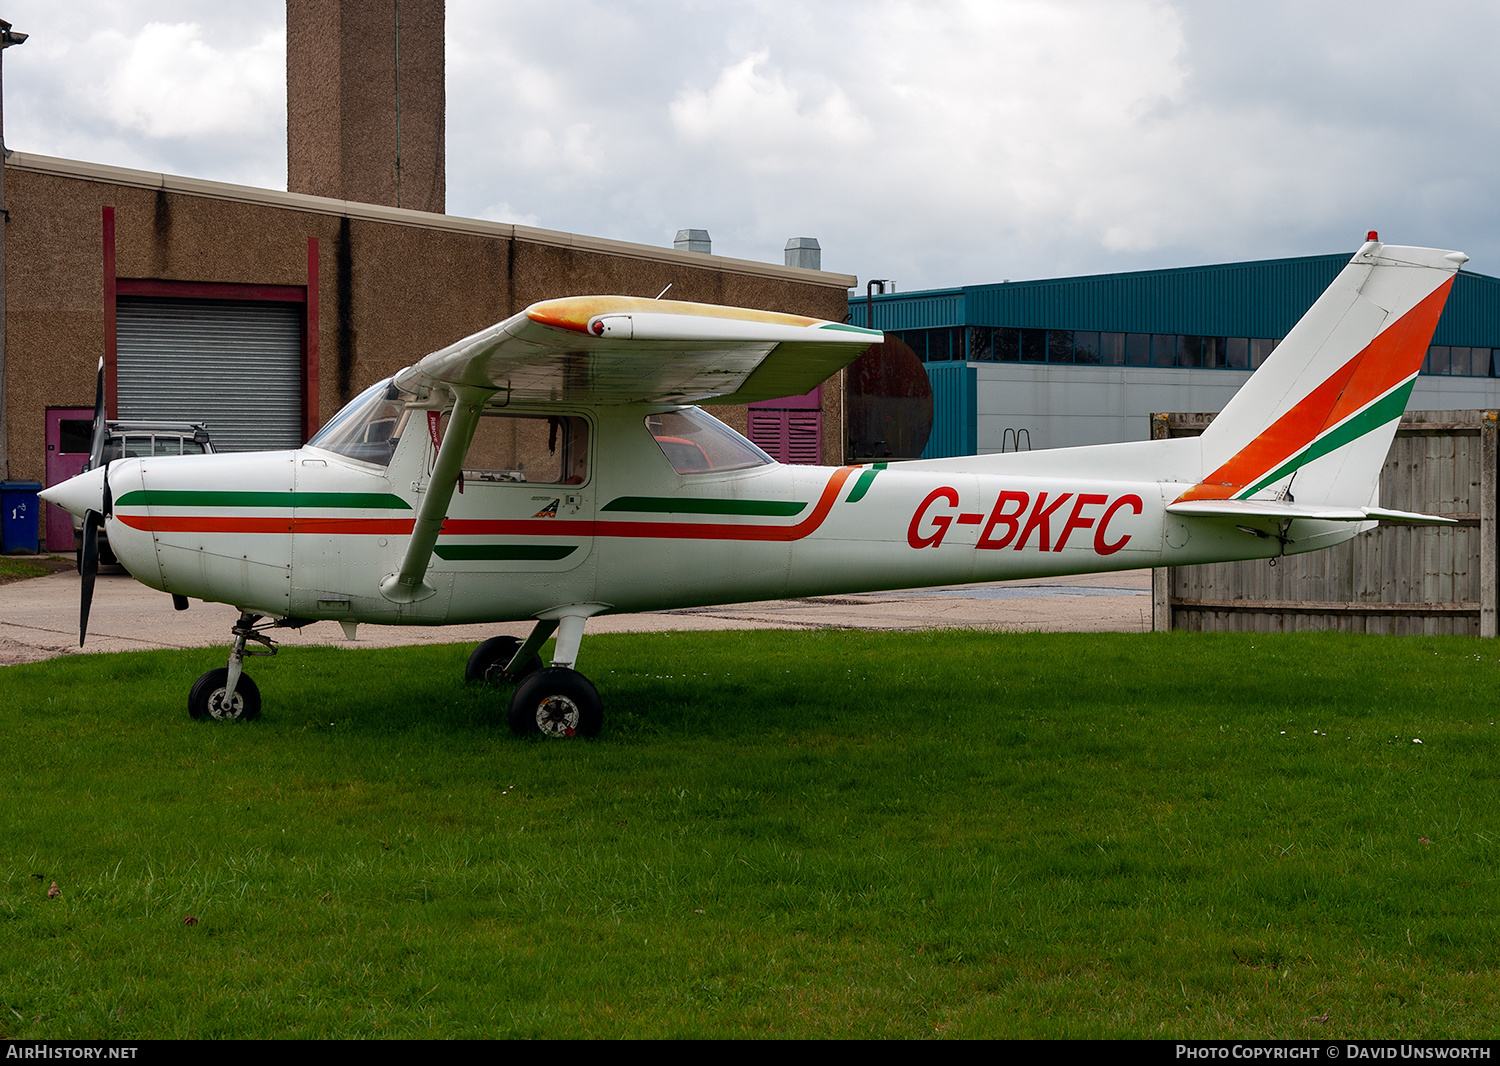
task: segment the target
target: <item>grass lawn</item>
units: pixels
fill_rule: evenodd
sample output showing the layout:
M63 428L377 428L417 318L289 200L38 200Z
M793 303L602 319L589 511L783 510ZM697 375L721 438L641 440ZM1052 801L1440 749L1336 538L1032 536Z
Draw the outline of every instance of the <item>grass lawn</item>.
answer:
M0 555L0 584L44 575L66 569L74 569L74 561L71 557L56 555Z
M505 695L462 685L466 647L295 649L250 664L266 703L262 721L227 725L189 720L185 693L198 672L224 664L225 650L74 656L0 671L0 1038L622 1036L1493 1037L1500 1025L1499 645L1475 640L1336 636L748 632L590 636L580 663L606 699L605 731L597 742L517 741L504 725Z

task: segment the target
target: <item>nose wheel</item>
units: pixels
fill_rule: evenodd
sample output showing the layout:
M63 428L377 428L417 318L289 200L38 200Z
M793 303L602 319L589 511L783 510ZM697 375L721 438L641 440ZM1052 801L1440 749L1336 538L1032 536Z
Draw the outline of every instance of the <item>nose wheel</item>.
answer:
M218 668L202 674L191 688L189 696L189 713L194 718L226 721L250 721L260 716L261 703L258 688L249 676L241 673L232 691L227 684L229 669Z

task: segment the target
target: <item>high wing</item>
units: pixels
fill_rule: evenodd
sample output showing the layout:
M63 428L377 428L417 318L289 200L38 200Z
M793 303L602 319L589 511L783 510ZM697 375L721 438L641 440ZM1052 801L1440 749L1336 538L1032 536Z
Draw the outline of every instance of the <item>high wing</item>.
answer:
M696 403L743 403L806 393L882 339L881 332L801 316L705 304L616 296L585 296L546 301L431 354L401 373L398 382L408 388L428 379L456 386L503 391L514 401L610 404L637 402Z
M510 401L601 405L637 402L689 403L741 403L807 393L884 336L880 332L799 316L713 305L613 296L591 296L547 301L427 356L397 376L398 385L414 390L423 383L440 382L450 389L458 402L438 451L400 569L381 581L381 594L394 602L414 602L435 593L424 577L485 399L499 391Z

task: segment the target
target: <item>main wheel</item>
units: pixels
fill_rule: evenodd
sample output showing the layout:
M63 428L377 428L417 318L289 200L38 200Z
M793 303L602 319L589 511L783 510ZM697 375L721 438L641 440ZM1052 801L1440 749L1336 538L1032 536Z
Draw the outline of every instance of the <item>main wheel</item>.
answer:
M533 653L512 672L506 674L505 669L522 645L522 640L509 636L497 636L485 641L476 647L468 659L465 671L465 681L469 683L490 683L515 682L541 669L543 665L539 655Z
M549 667L530 674L517 685L510 702L508 717L511 728L519 736L541 735L567 738L596 736L602 725L602 702L595 688L584 676L569 668Z
M225 702L225 689L228 678L227 666L205 672L200 676L191 688L188 701L189 714L195 719L210 718L217 720L249 721L259 717L262 700L257 687L248 675L241 673L232 700Z

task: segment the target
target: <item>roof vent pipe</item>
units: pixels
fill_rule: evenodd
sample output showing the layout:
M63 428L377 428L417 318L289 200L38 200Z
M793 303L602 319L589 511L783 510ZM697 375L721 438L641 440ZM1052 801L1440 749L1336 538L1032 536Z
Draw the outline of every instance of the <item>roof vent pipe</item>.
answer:
M711 254L711 239L708 231L703 229L679 229L674 239L674 246L675 250Z
M784 264L789 267L795 267L821 271L821 249L818 240L812 237L791 237L786 243L784 253Z
M867 283L867 328L874 329L873 296L876 286L879 286L882 295L886 294L886 286L893 284L889 279L870 279Z

